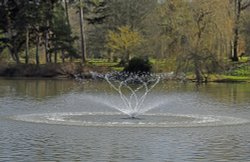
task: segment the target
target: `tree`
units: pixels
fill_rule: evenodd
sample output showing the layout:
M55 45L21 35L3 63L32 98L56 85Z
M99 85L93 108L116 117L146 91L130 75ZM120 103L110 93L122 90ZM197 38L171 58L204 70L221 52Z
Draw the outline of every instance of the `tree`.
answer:
M192 20L188 26L184 26L188 29L185 32L190 34L186 37L187 41L185 44L187 52L186 59L190 61L194 67L194 73L196 77L196 81L199 82L207 81L208 75L209 74L216 71L216 70L220 69L220 65L218 59L218 54L217 52L220 47L217 39L221 36L221 32L218 27L219 25L216 21L216 5L219 5L214 1L197 1L192 3L191 9L192 13Z
M118 27L126 26L130 27L132 31L136 31L141 33L140 34L145 38L147 37L147 32L144 30L146 25L145 22L148 16L149 15L153 12L157 5L157 0L125 0L127 1L121 0L108 0L106 6L103 11L102 15L106 15L104 21L102 25L96 25L93 31L89 32L92 35L88 35L89 39L92 44L92 49L94 49L97 44L100 50L98 51L103 51L103 55L104 53L111 61L113 58L113 52L115 52L109 49L111 48L103 48L106 43L106 36L108 35L108 31L116 31ZM133 52L142 55L148 55L148 52L141 48L138 48ZM142 43L146 43L145 41Z
M242 13L242 12L250 6L250 1L248 0L235 0L233 1L231 0L233 5L234 5L234 23L233 34L233 38L232 49L233 47L232 54L232 61L236 61L240 60L238 58L238 46L239 42L240 26L240 21Z
M23 24L25 39L25 63L27 64L29 63L30 51L30 46L33 40L31 40L35 37L33 37L33 33L36 22L38 22L38 14L36 14L37 10L37 5L39 4L32 2L34 1L24 1L20 4L19 9L20 7L20 11L17 18L17 21L20 21L20 25L21 23Z
M85 29L86 35L86 41L88 44L87 49L88 57L103 57L105 53L105 37L109 26L108 19L110 15L110 0L104 0L106 1L100 0L90 0L92 1L87 1L86 5L84 9L84 17L86 24L85 23L86 31Z
M20 17L22 20L21 13L21 7L19 7L23 4L21 2L17 2L13 0L8 0L10 1L5 1L2 3L0 3L1 21L0 28L2 31L4 35L4 40L2 37L2 43L4 43L4 47L6 47L9 49L11 56L16 63L20 63L19 52L20 52L23 45L25 43L24 30L23 26L25 26L25 25L21 20L20 22Z
M136 48L142 43L143 39L140 33L131 29L131 27L127 26L121 26L123 27L118 27L118 30L116 31L109 31L107 35L107 47L111 49L113 52L117 52L121 54L122 54L122 58L125 62L126 63L128 62L131 56L132 52L134 52L135 48Z
M125 0L127 1L121 0L110 0L109 7L109 14L108 21L110 25L110 29L112 30L120 26L130 26L132 30L133 29L139 29L139 30L143 29L144 25L143 23L144 21L150 13L154 10L157 5L157 0Z
M158 24L158 30L153 29L154 34L153 37L154 40L159 41L157 46L160 50L161 56L162 58L167 57L169 57L174 54L179 54L183 50L180 48L181 44L181 39L185 39L186 38L185 33L185 29L184 25L189 25L189 24L191 20L191 13L189 9L188 11L188 4L182 0L169 0L161 5L157 10L158 19L156 23ZM156 31L157 33L154 32Z
M173 0L169 0L161 4L157 9L158 13L157 12L158 17L155 18L156 22L154 22L158 24L157 30L152 31L153 34L152 37L158 47L163 58L172 57L175 62L177 72L182 71L186 72L192 70L193 70L197 82L201 82L207 80L207 75L215 70L219 65L218 56L221 48L221 44L224 44L219 42L224 42L224 32L220 24L222 22L218 17L222 15L217 12L217 6L220 1L193 1Z
M100 49L100 46L104 47L104 30L105 26L102 26L103 23L107 16L107 5L109 1L110 0L79 0L76 6L78 7L79 18L80 30L80 42L81 48L82 62L85 62L87 53L91 53L99 47ZM88 49L87 46L87 41L91 43L88 44Z
M79 16L80 32L80 41L81 49L82 63L85 63L86 61L86 39L84 25L83 12L83 8L84 2L83 4L82 0L79 0L78 9L79 7Z
M54 61L56 64L57 60L57 54L60 50L61 54L61 57L63 62L66 60L64 59L69 57L72 61L73 58L78 58L78 56L76 50L73 46L74 42L76 39L76 37L72 37L72 34L70 26L69 26L67 21L67 17L64 13L64 10L62 5L61 4L57 4L54 8L53 16L52 20L51 31L53 33L51 37L51 45L52 45L50 53L54 52L53 53L55 54Z
M244 39L246 43L246 51L245 51L246 53L245 54L249 56L250 56L250 42L249 44L250 40L250 18L249 20L250 14L250 8L249 8L244 16L244 20L245 20L243 24L243 29Z

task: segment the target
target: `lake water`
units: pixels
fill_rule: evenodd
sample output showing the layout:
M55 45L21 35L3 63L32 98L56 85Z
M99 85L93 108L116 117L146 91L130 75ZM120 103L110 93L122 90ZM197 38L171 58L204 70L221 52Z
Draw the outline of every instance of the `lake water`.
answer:
M104 82L97 81L80 83L68 80L7 79L1 78L0 83L0 162L17 161L111 161L132 161L167 162L222 161L243 162L250 161L250 83L236 84L210 84L197 87L193 84L173 83L169 82L159 83L145 101L145 107L155 108L135 120L129 119L112 107L119 106L119 96Z

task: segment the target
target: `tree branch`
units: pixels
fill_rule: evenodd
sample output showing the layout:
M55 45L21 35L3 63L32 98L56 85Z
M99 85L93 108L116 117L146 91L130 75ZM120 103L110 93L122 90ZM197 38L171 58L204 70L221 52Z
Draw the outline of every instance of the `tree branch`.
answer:
M243 3L241 9L240 7L241 11L246 9L250 6L250 2L248 1L249 2L245 2L244 5Z

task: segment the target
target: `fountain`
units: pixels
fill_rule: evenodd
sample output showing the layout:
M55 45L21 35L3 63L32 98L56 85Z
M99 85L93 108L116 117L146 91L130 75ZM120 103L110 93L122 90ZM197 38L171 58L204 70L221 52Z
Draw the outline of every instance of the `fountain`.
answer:
M122 101L123 105L122 107L117 107L117 111L118 110L128 115L129 115L129 117L133 119L149 110L150 109L143 109L143 102L144 102L146 98L148 93L158 84L161 78L160 76L147 73L127 73L124 72L120 73L110 73L106 74L104 78L109 84L119 95ZM127 90L127 95L126 92L123 91Z
M167 77L172 77L172 74L162 75L162 74L113 72L103 75L95 73L95 77L101 79L105 80L105 85L107 82L111 89L110 94L104 93L98 90L98 94L91 86L90 92L76 93L65 94L52 99L46 104L41 105L41 108L51 108L45 113L24 114L11 116L8 118L14 120L37 123L64 125L95 127L133 127L172 128L195 127L220 126L229 125L237 125L250 122L243 118L241 118L228 116L210 115L193 114L186 114L189 112L197 112L197 102L205 103L200 97L198 100L194 93L187 96L182 92L177 94L175 93L170 94L165 92L159 94L159 88L156 93L151 92L158 84L161 80ZM90 84L98 85L102 88L103 82L83 82L87 85ZM203 104L204 110L209 110L210 104ZM185 105L186 113L182 110L182 105ZM114 108L120 112L114 111L109 108ZM149 111L156 108L160 108L156 111ZM170 109L175 111L171 113ZM140 119L138 120L129 120L131 119ZM186 105L188 101L190 105Z
M198 161L202 159L206 161L249 161L249 123L250 117L248 91L244 84L240 84L240 100L240 104L235 100L231 100L231 96L226 95L230 100L219 98L218 92L227 92L230 87L235 90L235 85L229 85L213 84L209 85L209 90L205 93L208 87L203 87L197 94L197 89L188 88L195 85L166 82L162 81L164 76L147 74L143 75L115 74L110 73L95 81L83 79L81 84L74 81L62 80L42 80L42 84L38 84L37 80L4 80L0 87L5 92L0 97L0 144L0 161L44 161L48 160L61 161L72 161L76 160L87 161L94 161L98 159L104 161L134 161L138 160L145 161L160 161L164 159L168 161ZM45 86L49 93L42 97L36 97L25 95L28 91L43 92ZM154 152L155 156L149 155L148 150ZM117 106L117 111L111 108ZM42 154L36 152L42 149ZM55 87L57 83L61 89ZM22 88L25 84L29 88ZM70 90L63 91L65 87ZM179 156L174 156L177 151ZM20 93L20 89L26 93ZM184 151L183 155L178 153ZM35 86L31 83L42 86ZM211 92L215 92L214 97ZM45 147L48 151L43 151ZM129 118L137 118L132 120Z

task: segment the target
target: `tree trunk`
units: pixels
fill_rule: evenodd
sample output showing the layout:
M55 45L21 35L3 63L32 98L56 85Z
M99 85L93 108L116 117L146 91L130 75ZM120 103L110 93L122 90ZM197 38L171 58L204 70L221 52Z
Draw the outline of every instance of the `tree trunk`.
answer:
M65 63L65 57L64 50L62 50L62 63Z
M52 53L50 52L48 52L49 63L52 63ZM49 49L50 49L50 48L49 47Z
M15 52L13 54L15 58L16 63L19 64L20 62L19 56L17 50L15 46L13 51Z
M67 0L64 0L65 10L66 20L69 27L70 25L69 16L68 9L68 5Z
M83 14L83 10L81 2L81 0L79 0L79 15L80 31L80 39L81 43L80 41L81 47L82 63L85 63L86 61L86 43L85 39L84 26Z
M44 43L45 51L46 63L49 63L49 48L48 50L49 46L48 48L49 44L49 42L48 38L49 40L48 36L49 38L48 34L49 36L48 31L46 31L45 36L45 45Z
M14 62L15 61L17 64L17 60L15 52L15 47L12 45L8 46L8 47L10 55Z
M125 58L125 62L128 63L130 59L130 55L129 50L126 50Z
M29 62L29 30L27 27L26 32L26 44L25 57L25 64L28 64Z
M39 65L40 64L39 57L39 49L40 39L38 34L36 37L36 64Z
M241 9L241 0L235 0L235 21L233 35L234 33L233 44L233 48L232 61L236 61L240 60L238 58L238 48L239 32L239 25L240 21Z
M196 82L198 83L202 83L203 81L203 76L201 70L200 64L199 64L198 60L194 60L194 66L195 70Z
M12 58L18 65L20 62L19 57L17 52L16 41L11 39L15 39L13 37L13 32L11 27L11 23L10 16L7 17L7 24L5 24L9 27L7 27L7 31L10 41L9 50ZM8 12L8 15L12 14L9 12Z
M70 56L70 62L73 62L73 58L70 54L69 58Z
M54 63L57 63L57 51L55 51L54 58Z

